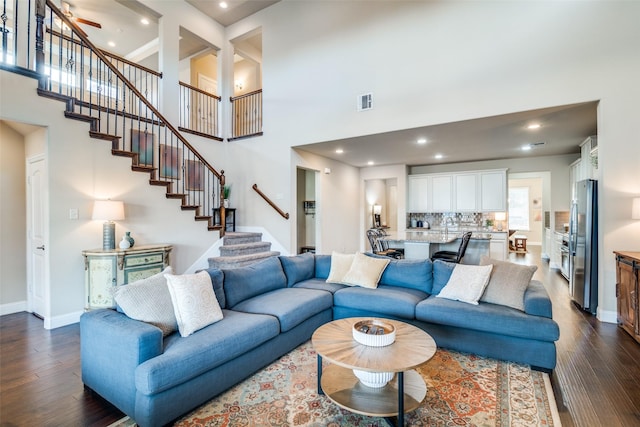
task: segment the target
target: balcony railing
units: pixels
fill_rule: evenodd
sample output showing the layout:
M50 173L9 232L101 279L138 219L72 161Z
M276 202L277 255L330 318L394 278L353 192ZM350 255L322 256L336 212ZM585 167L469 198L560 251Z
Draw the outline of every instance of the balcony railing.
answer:
M232 106L232 137L228 140L232 140L262 135L263 118L262 97L262 89L235 97L230 98Z
M180 86L180 105L179 130L222 141L220 136L219 115L221 98L217 96L183 82L179 82Z

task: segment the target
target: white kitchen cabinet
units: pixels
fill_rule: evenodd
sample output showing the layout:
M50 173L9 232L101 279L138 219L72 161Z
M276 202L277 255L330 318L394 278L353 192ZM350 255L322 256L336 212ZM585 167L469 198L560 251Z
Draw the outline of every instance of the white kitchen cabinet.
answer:
M575 200L576 196L577 186L576 187L577 182L581 180L581 161L582 160L578 159L570 165L570 190L571 200Z
M434 175L430 177L430 185L431 189L430 194L429 212L453 212L453 179L452 175Z
M485 212L492 211L503 212L507 210L507 184L506 169L504 170L480 171L480 183L481 211Z
M429 211L428 204L428 175L408 175L408 212L411 213L415 212L420 213L427 212Z
M490 258L498 260L507 261L507 232L491 232L491 239L489 243Z
M162 271L169 265L169 255L172 249L172 245L141 245L128 249L116 249L108 250L102 249L86 250L82 252L85 260L85 286L86 310L101 308L116 308L111 293L114 286L126 284L149 277Z
M562 244L563 233L555 231L557 232L553 232L552 241L552 251L550 261L549 268L556 269L561 269L562 261L562 256L561 252Z
M454 211L459 212L477 212L479 204L478 202L479 196L479 174L475 172L469 173L457 174L453 175L455 200Z

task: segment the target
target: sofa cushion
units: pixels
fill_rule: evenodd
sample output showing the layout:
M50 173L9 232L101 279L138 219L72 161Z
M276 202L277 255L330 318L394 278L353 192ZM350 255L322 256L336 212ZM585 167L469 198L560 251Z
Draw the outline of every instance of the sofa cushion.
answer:
M315 277L321 279L325 279L329 276L331 265L331 255L322 254L320 255L315 255Z
M144 279L113 288L113 296L121 311L130 318L151 324L161 329L164 336L168 335L178 329L177 321L174 312L173 305L167 284L167 281L164 275L173 273L172 267L168 266L161 272Z
M451 299L477 305L488 284L493 265L480 266L472 265L457 264L454 269L446 285L436 297Z
M390 262L390 258L382 259L371 258L361 253L356 253L351 266L349 270L342 279L342 283L349 285L358 286L369 288L376 288L384 270Z
M226 298L224 292L223 286L224 282L224 274L220 269L214 268L203 270L199 271L206 271L210 276L214 291L218 302L221 308L226 308Z
M314 256L311 252L294 256L280 256L279 258L284 272L287 278L287 287L291 287L297 283L315 277L315 265Z
M319 278L311 278L313 279L305 280L297 283L292 287L299 288L322 290L329 292L334 293L338 290L347 287L347 285L340 284L334 283L327 283L325 279Z
M415 307L419 302L427 297L427 293L415 289L403 288L396 286L381 285L374 289L355 287L347 287L334 293L334 305L378 313L385 315L402 317L408 319L413 319L415 315Z
M431 294L433 285L433 263L428 259L423 260L419 259L391 259L380 278L379 285L383 285L396 286L420 290ZM388 259L390 258L370 253L366 253L368 257Z
M275 337L279 334L279 325L277 319L271 316L245 313L223 310L224 318L220 321L208 326L185 338L181 337L177 334L173 334L165 338L163 353L139 365L135 371L135 381L137 390L141 393L148 395L158 393L183 383L233 359Z
M557 324L550 318L528 315L518 310L509 307L487 303L482 303L474 305L448 299L432 296L417 304L415 312L417 320L443 325L453 326L467 329L523 338L547 341L556 341L559 337L559 329Z
M524 300L525 312L532 315L541 316L552 318L552 303L544 286L540 281L532 280L526 290L524 296Z
M235 269L223 269L224 279L224 290L226 299L227 307L232 308L239 303L255 296L277 289L286 287L287 280L280 261L277 257L271 257L259 262L248 266Z
M331 266L330 270L329 275L326 280L329 283L343 283L343 279L350 269L356 254L345 254L339 253L334 251L331 256Z
M502 261L492 259L486 256L482 256L480 261L480 265L493 265L493 267L488 285L481 299L481 301L508 306L523 311L525 310L524 301L524 294L530 282L533 275L538 267L534 265L523 265Z
M325 291L300 288L284 288L265 293L246 300L234 306L234 310L249 313L266 314L274 316L279 320L281 332L285 332L293 328L313 316L321 312L332 308L333 298L331 294Z
M440 292L448 282L451 275L454 269L457 264L440 260L435 260L433 263L433 279L432 294L435 295L439 294Z
M180 335L186 337L208 325L217 322L223 318L222 310L217 302L209 274L204 271L194 274L176 275L166 274L167 284L171 297Z

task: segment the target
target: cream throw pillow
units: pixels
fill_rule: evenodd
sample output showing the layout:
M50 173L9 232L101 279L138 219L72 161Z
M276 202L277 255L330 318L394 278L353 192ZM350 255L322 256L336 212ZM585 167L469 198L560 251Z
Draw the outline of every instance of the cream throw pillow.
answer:
M222 319L223 314L214 292L210 276L205 270L195 274L181 275L165 275L173 304L175 316L177 320L178 329L182 337L186 337L199 330Z
M351 267L355 256L354 254L343 254L333 251L331 257L331 264L330 271L329 275L326 280L327 283L335 283L344 284L343 279Z
M523 311L525 310L524 303L524 295L533 275L538 267L534 265L520 265L504 261L496 260L483 256L480 261L480 265L493 265L493 267L488 285L480 301L507 306Z
M127 284L115 287L112 292L114 299L122 311L130 318L151 324L161 329L164 337L178 329L172 301L167 285L165 274L171 274L174 272L169 265L164 271L144 279Z
M361 253L357 253L349 270L343 278L343 283L349 285L358 286L375 289L385 269L391 260L389 259L375 258L367 256Z
M467 303L477 305L479 300L488 284L493 265L480 266L474 265L456 264L452 273L446 285L436 297L456 300Z

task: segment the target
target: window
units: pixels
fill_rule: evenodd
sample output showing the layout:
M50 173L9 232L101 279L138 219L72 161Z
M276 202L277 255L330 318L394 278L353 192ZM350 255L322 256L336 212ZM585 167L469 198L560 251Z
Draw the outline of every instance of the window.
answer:
M509 187L509 229L512 229L525 231L529 231L529 187Z

